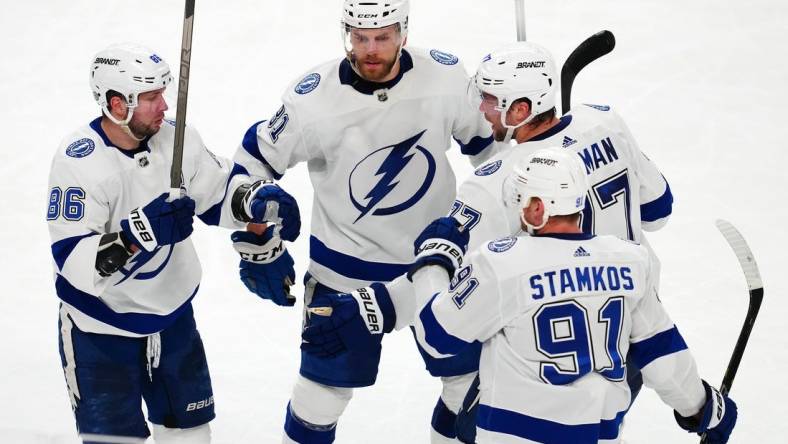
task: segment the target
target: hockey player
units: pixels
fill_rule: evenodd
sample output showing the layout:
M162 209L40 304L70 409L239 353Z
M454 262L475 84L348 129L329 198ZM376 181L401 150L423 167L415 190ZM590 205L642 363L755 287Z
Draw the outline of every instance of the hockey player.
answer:
M479 169L463 183L458 194L454 215L481 240L499 236L520 227L506 225L508 219L500 217L504 209L500 195L503 182L518 161L539 148L558 145L579 155L591 185L581 220L582 231L593 234L610 234L640 243L645 242L642 231L654 231L665 225L672 211L673 197L667 182L656 166L640 150L636 141L623 121L609 106L584 105L559 118L555 111L557 72L551 54L545 49L533 43L519 42L500 49L485 57L473 79L477 106L492 126L496 139L515 139L518 145L502 152Z
M295 164L306 161L314 190L309 269L305 282L307 303L319 293L354 290L376 281L386 282L406 272L412 257L412 242L426 224L446 211L454 200L456 183L446 156L453 136L477 165L490 155L491 128L467 102L467 76L457 57L437 50L426 51L406 47L409 1L364 2L344 1L343 29L346 57L318 66L289 87L282 96L283 104L270 119L253 125L246 134L235 160L259 177L277 179ZM379 346L331 358L320 358L302 353L300 373L286 412L285 442L331 442L334 438L336 424L356 388L374 384L381 350ZM436 408L443 413L448 403L456 412L473 377L462 376L476 369L478 350L451 359L437 360L428 357L427 367L433 375L443 378L444 390ZM292 306L294 299L287 297L287 281L294 273L289 258L278 263L241 266L251 272L242 277L252 291L279 304ZM256 243L250 233L241 238L247 246Z
M419 342L433 357L455 354L477 341L484 342L479 373L481 378L477 426L477 443L513 443L517 442L572 443L618 442L621 421L631 402L626 376L630 361L641 367L645 383L673 408L679 426L692 433L706 434L709 443L726 443L737 419L736 403L701 380L686 344L657 297L654 257L645 247L612 236L583 233L578 226L588 190L586 168L573 152L556 147L535 151L518 162L504 188L509 220L518 221L532 236L503 237L485 243L463 260L469 236L453 218L440 218L428 226L416 241L420 251L409 273L417 292L415 326ZM378 331L390 331L399 321L403 294L390 293L383 285L376 284L347 295L326 295L312 302L311 311L331 316L313 316L303 338L335 353L364 340L379 341Z
M297 212L289 214L284 209L295 209L294 200L273 184L251 183L244 169L209 152L194 129L186 128L183 150L182 198L167 200L175 123L163 119L167 106L163 94L172 78L168 64L152 50L133 44L120 44L97 53L90 66L90 86L103 115L65 137L53 158L49 181L50 190L47 217L51 238L56 292L60 299L59 348L66 382L79 433L85 442L143 442L150 434L140 402L144 399L156 443L210 443L209 421L214 417L213 396L204 348L195 324L191 302L200 284L201 268L190 237L195 213L205 224L241 228L245 222L281 221L297 231ZM268 218L263 216L270 201L292 202Z
M506 218L507 211L500 194L504 180L512 170L514 164L540 147L559 145L578 154L583 161L590 181L594 186L588 194L582 221L584 233L609 234L645 243L641 230L657 230L665 224L672 211L672 195L666 181L655 165L641 153L636 142L620 117L607 106L584 106L563 117L557 117L555 108L558 74L552 56L541 46L528 42L519 42L494 51L482 61L472 82L472 98L493 128L496 139L504 141L514 138L518 144L497 154L462 183L450 214L459 221L470 234L470 248L474 249L487 239L499 237L519 230L519 224ZM453 416L445 411L434 424L444 424L438 430L447 438L454 437ZM640 388L639 373L630 367L634 392ZM403 291L409 286L395 281L392 285ZM409 323L404 319L398 322L397 329ZM451 410L458 411L453 404Z

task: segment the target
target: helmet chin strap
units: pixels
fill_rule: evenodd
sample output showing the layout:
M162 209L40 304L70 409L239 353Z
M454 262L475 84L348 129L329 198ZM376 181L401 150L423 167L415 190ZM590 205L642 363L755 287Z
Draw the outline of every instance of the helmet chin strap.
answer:
M142 138L137 137L132 131L128 125L132 117L134 109L133 107L127 107L127 115L125 119L119 120L112 115L109 111L107 107L102 107L103 114L107 117L114 123L118 125L127 135L138 142L144 140L144 137Z
M535 116L532 112L525 120L516 125L508 125L506 122L506 116L508 113L509 108L508 108L500 113L500 122L503 127L507 128L507 132L504 138L503 143L509 143L514 135L515 130L530 122Z

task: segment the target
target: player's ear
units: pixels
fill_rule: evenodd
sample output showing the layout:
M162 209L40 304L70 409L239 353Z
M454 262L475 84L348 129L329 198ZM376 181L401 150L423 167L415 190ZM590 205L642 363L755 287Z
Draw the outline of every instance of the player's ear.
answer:
M126 101L121 97L116 95L111 97L109 103L109 108L111 113L116 117L121 119L125 118L127 110Z
M533 197L530 202L529 207L531 210L531 215L533 220L531 221L533 225L538 225L542 224L545 213L545 206L542 200L537 197Z
M531 108L528 103L524 100L520 100L515 103L511 108L514 113L515 124L518 124L524 120L529 116L531 112Z

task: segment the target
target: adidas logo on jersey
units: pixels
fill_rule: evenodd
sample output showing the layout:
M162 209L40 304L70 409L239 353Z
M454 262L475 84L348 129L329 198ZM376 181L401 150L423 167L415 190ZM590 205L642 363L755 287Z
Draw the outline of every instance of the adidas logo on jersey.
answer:
M565 148L566 148L577 142L577 141L567 136L565 136L563 140L562 147Z
M578 247L574 254L574 257L586 257L590 256L590 252L589 254L581 245L580 247Z

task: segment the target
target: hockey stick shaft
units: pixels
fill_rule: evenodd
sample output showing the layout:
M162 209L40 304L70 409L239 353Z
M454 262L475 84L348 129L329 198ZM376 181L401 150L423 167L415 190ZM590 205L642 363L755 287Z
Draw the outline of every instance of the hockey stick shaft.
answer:
M517 41L526 41L526 34L525 11L524 0L514 0L515 4L515 14L517 30Z
M724 375L720 390L721 394L727 394L731 388L757 317L764 295L764 291L759 271L752 252L741 234L728 221L719 220L715 223L735 253L746 279L749 290L749 301L747 313L741 330ZM704 444L707 440L704 434L700 442Z
M561 70L561 90L562 110L564 115L571 110L571 92L574 81L576 77L583 68L595 60L611 52L615 46L615 38L612 32L604 30L593 35L581 43L567 58Z
M735 347L726 370L720 390L724 395L729 392L741 361L762 302L764 291L760 288L750 292L750 301L746 317Z
M183 26L178 88L176 118L175 136L173 150L173 158L171 167L170 188L170 201L180 197L180 191L182 172L183 149L186 119L192 41L195 0L186 0Z

